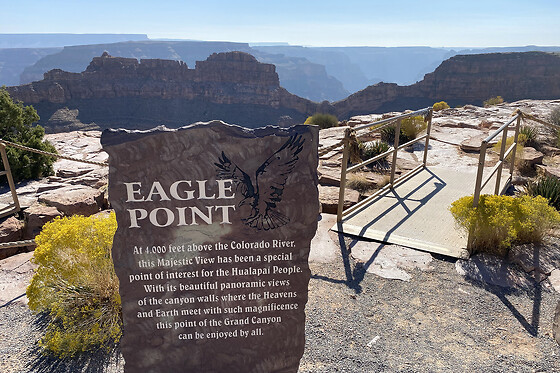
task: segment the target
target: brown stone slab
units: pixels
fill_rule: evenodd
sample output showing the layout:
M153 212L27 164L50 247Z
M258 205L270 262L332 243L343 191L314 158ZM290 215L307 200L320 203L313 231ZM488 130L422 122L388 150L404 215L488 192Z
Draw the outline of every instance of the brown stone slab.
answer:
M305 343L305 309L309 276L308 259L311 240L315 233L319 208L317 185L317 157L318 129L314 126L296 126L286 129L273 127L251 130L216 122L200 123L175 130L160 128L145 132L121 130L104 132L101 141L109 156L109 197L117 217L118 227L113 244L113 259L119 280L123 308L124 332L121 346L127 372L297 372Z

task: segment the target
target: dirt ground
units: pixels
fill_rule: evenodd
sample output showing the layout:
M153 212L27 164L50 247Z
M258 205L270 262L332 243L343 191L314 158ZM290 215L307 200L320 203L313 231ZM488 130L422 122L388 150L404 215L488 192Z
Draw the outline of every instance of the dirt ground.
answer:
M560 372L560 347L552 337L552 317L560 295L553 290L547 280L521 288L501 287L473 281L456 273L455 260L435 256L426 270L409 270L411 281L386 279L367 272L367 263L356 261L348 251L352 244L349 239L341 239L338 251L325 262L310 262L312 273L306 310L306 349L300 365L300 372ZM36 341L40 335L41 321L31 314L22 298L0 303L0 372L123 372L123 359L97 354L61 361L42 355L38 350Z

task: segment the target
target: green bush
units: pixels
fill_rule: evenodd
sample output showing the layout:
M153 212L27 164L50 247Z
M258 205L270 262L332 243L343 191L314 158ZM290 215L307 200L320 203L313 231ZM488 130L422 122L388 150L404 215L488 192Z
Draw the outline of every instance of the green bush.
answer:
M382 141L377 140L377 141L366 143L365 144L360 142L359 145L360 158L364 161L368 159L372 158L389 150L389 145ZM385 157L369 164L368 167L372 168L375 167L385 167L387 162Z
M32 126L32 124L40 119L33 106L24 106L20 103L14 103L5 88L0 88L0 138L9 141L40 150L56 153L56 149L49 143L43 139L44 135L44 130L40 125ZM55 158L8 146L7 151L8 160L13 177L16 182L18 181L37 178L53 174L53 165ZM2 178L1 182L5 183L7 178ZM4 170L3 164L0 170Z
M382 141L392 144L394 143L396 128L394 125L390 125L385 127L380 130L380 133ZM402 134L399 138L399 142L402 142L403 139Z
M67 357L81 352L94 350L103 347L109 350L118 342L122 334L121 303L118 291L118 280L115 274L111 256L113 236L117 227L115 214L85 217L76 215L68 218L57 218L44 226L40 234L35 238L37 245L32 261L39 266L27 290L30 309L35 312L48 314L50 319L40 345L60 357Z
M401 124L399 140L400 145L413 140L423 131L427 128L427 124L422 116L415 116L413 117L409 117L401 120ZM390 144L394 143L396 129L395 125L390 125L380 130L381 138L384 141Z
M523 135L526 143L522 144L526 146L531 146L533 147L537 145L537 138L538 132L535 127L527 126L521 126L519 132L520 130L519 135Z
M513 242L523 243L532 242L540 242L548 231L560 224L560 213L548 204L546 199L541 196L534 197L526 195L520 197L487 195L481 195L478 206L472 208L473 196L464 197L452 203L450 210L458 225L471 235L471 250L489 252L500 255L504 255Z
M308 124L317 125L321 128L319 129L324 129L338 126L338 120L336 116L329 114L317 113L312 116L307 118L307 119L304 124Z
M445 101L441 101L433 104L433 111L438 111L450 108L450 107Z
M495 97L489 98L489 99L483 102L484 107L490 107L495 105L500 104L504 102L504 100L501 96L497 96Z
M553 176L547 176L538 179L534 181L530 182L526 185L525 190L526 194L531 196L535 196L539 195L547 199L549 204L558 210L560 210L560 179Z

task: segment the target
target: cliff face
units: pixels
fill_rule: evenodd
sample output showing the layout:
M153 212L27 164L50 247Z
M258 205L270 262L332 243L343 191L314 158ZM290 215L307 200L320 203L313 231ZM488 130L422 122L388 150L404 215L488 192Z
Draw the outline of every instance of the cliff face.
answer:
M206 61L197 61L195 69L189 69L185 63L179 61L152 59L138 61L134 58L114 58L105 53L100 57L95 57L83 73L71 73L57 69L44 73L44 80L7 89L13 97L37 108L44 122L58 109L65 107L79 110L79 119L83 122L94 122L102 128L113 126L133 128L145 128L163 124L170 126L185 125L196 121L218 119L251 127L277 123L282 116L289 116L300 123L308 114L313 113L316 104L293 95L281 88L274 65L260 63L251 55L241 52L229 52L210 55Z
M341 82L326 73L325 66L308 61L307 59L263 52L250 47L248 43L224 42L190 41L135 41L104 44L66 46L60 51L44 57L32 64L23 64L16 60L3 60L0 52L0 62L11 63L18 66L20 70L16 77L12 78L16 83L3 83L7 85L18 84L25 84L43 79L44 73L54 69L60 69L70 72L81 72L85 70L93 58L99 56L106 51L111 55L117 57L171 60L183 61L193 68L197 61L202 61L214 53L220 53L236 51L246 52L252 55L260 62L274 64L280 80L280 85L293 94L315 101L329 100L333 101L342 99L348 96L349 92L345 91Z
M426 74L423 80L410 86L400 86L393 84L378 83L354 94L341 101L334 103L337 115L343 118L355 115L395 110L416 109L444 100L453 106L468 104L480 104L489 98L501 95L507 102L523 99L554 99L560 97L560 54L539 52L528 52L526 53L498 53L475 55L459 55L446 60L432 73Z
M278 124L302 123L308 115L318 112L333 113L343 120L355 115L422 108L443 100L454 106L468 104L480 105L484 100L499 95L508 101L524 99L560 99L560 54L538 52L516 53L500 53L477 55L459 55L446 60L432 73L426 75L422 81L409 86L399 86L395 84L378 83L333 104L326 102L318 104L290 93L280 86L275 66L258 62L253 56L243 52L226 52L211 55L204 61L197 61L194 70L181 61L153 59L115 58L105 53L100 57L95 57L83 73L72 73L56 69L45 73L43 80L7 89L14 98L35 106L45 126L65 126L69 129L76 129L70 123L95 123L99 128L118 127L145 129L164 124L170 127L177 127L199 121L220 120L250 127ZM72 118L62 114L72 112ZM63 108L69 108L61 114Z

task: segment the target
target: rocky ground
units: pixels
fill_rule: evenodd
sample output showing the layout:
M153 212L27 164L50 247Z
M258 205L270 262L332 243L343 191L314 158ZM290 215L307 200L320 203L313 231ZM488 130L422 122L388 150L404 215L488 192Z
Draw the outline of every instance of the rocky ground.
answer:
M555 235L547 238L544 244L518 246L504 259L479 254L468 260L455 260L394 245L385 246L374 242L352 240L328 231L335 221L333 215L323 213L310 255L311 277L306 327L307 345L300 367L300 372L459 372L466 371L503 372L560 372L560 347L553 338L552 327L553 311L560 299L560 240ZM63 361L54 360L39 353L35 342L41 333L41 322L26 307L25 288L32 274L31 253L22 253L0 261L0 372L122 372L122 361L98 355ZM87 215L105 207L106 168L59 160L56 165L57 175L48 179L19 185L18 193L25 208L24 221L13 218L11 231L3 224L4 241L32 236L44 222L57 215L77 213L70 208L81 205ZM477 166L478 158L472 148L473 144L509 118L515 108L545 118L560 101L525 101L488 108L468 107L435 112L429 163L467 171ZM104 161L107 155L99 149L99 132L75 132L48 135L59 151L72 156ZM336 204L341 153L335 150L320 157L320 193L324 213ZM556 148L541 146L542 157L531 158L541 171L554 174L560 161ZM422 147L406 151L398 161L399 172L412 167L421 157ZM320 147L324 147L340 141L344 128L321 131ZM380 116L362 116L353 119L350 124L364 123ZM538 129L541 140L549 136L550 130L529 121ZM349 191L348 204L363 197L358 191ZM8 202L9 194L0 194L0 202ZM372 174L368 176L373 183L383 181ZM6 232L16 232L8 240ZM526 175L516 175L521 181Z

